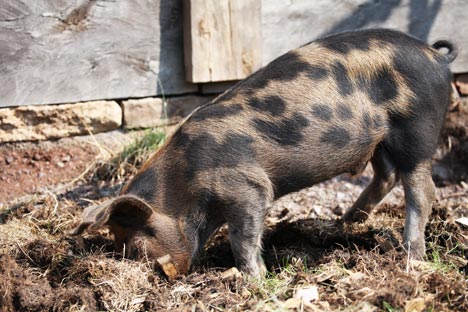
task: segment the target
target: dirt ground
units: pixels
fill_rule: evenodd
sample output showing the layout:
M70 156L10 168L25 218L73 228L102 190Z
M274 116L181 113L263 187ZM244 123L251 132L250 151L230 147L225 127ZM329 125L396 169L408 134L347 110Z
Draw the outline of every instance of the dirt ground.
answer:
M402 189L399 185L378 207L367 222L343 228L337 222L341 214L348 208L371 179L372 170L368 167L360 178L341 176L297 193L286 196L277 201L267 217L263 254L270 273L263 281L256 281L238 275L230 269L234 264L225 229L221 230L206 247L206 254L189 275L172 281L146 263L124 259L114 251L111 235L105 230L78 238L66 236L66 232L78 224L82 210L90 204L115 195L134 171L134 167L116 171L105 160L116 156L123 147L134 141L133 136L117 133L36 144L32 143L12 144L0 147L0 311L223 311L403 311L468 311L468 228L455 220L468 214L468 98L458 105L451 108L441 144L434 160L434 178L438 186L437 196L430 222L426 230L427 261L408 261L400 246L405 214ZM110 176L102 173L110 171L122 173Z

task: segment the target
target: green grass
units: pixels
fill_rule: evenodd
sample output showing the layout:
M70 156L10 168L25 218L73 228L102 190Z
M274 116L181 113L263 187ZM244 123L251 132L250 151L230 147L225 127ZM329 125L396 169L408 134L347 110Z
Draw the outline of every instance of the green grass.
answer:
M124 150L109 161L98 163L94 171L93 179L102 180L119 180L126 176L136 173L138 169L149 157L153 153L166 141L166 134L158 128L147 129L143 134L136 137L134 141L123 149Z
M389 312L399 312L400 310L396 308L395 308L389 303L385 301L383 301L383 307L384 311Z
M445 273L446 273L459 270L457 266L451 262L444 262L442 258L441 259L440 250L436 248L432 250L431 255L431 259L430 261L433 266L435 270Z
M128 163L135 165L141 164L144 158L148 157L152 153L158 149L164 142L166 138L166 134L162 131L159 128L147 130L141 137L137 137L135 141L128 146L116 157L112 160L117 164Z

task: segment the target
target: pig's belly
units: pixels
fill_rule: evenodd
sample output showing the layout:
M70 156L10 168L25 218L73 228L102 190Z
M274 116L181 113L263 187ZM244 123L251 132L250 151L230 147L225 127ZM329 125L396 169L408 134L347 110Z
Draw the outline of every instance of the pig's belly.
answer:
M317 150L311 151L304 150L299 154L291 153L288 155L283 155L274 159L275 163L269 175L274 187L276 198L280 197L289 193L298 191L302 189L327 180L342 173L350 173L355 174L359 173L363 170L370 159L374 150L374 146L369 146L365 149L358 152L355 150L345 150L338 152L324 154Z

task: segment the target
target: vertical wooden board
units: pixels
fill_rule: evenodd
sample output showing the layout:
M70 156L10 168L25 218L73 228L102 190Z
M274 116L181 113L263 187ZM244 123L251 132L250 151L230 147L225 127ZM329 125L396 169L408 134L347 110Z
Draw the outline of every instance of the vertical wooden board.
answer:
M184 77L182 23L182 0L121 0L117 1L95 0L0 0L0 86L0 107L34 104L47 104L118 98L153 96L164 92L168 94L177 94L196 91L198 86L187 83Z
M262 51L261 12L261 1L250 1L242 0L242 1L230 0L231 20L236 22L231 23L232 30L233 54L236 58L235 62L238 65L235 67L237 79L241 79L249 75L262 66Z
M261 6L259 1L237 0L185 0L185 10L186 14L184 23L185 27L185 53L186 75L188 81L197 82L224 81L244 78L260 66L261 62Z

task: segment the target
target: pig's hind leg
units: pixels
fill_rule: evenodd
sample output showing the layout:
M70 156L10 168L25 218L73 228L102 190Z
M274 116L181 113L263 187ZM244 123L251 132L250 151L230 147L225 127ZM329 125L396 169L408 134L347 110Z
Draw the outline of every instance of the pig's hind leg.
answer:
M373 178L371 182L361 194L352 207L347 211L343 217L343 221L348 223L355 222L362 222L366 220L374 207L388 194L397 183L399 178L398 173L393 163L384 147L379 146L376 150L371 160L374 172Z
M429 159L428 161L419 164L412 170L408 172L402 172L402 182L405 194L406 208L406 219L403 236L403 242L406 250L415 258L420 259L424 257L425 253L425 242L424 237L425 227L428 221L435 195L435 186L432 179L431 170L431 163Z

